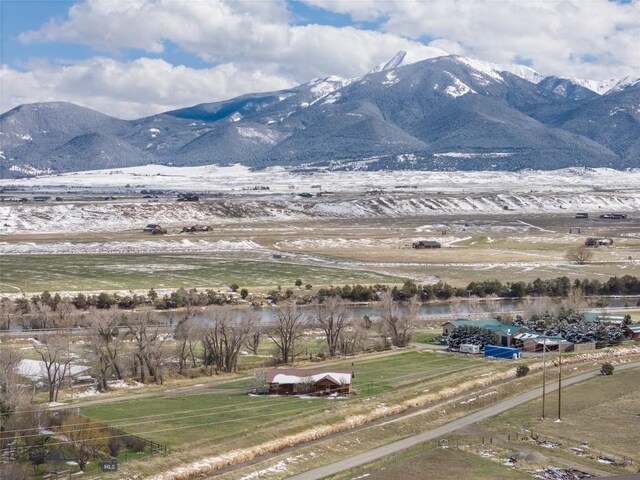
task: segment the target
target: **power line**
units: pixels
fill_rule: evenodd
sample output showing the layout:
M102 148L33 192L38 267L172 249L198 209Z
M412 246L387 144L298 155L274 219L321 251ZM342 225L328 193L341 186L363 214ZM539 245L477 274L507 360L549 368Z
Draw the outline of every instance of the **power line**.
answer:
M127 423L126 420L173 416L173 419L178 420L207 416L216 414L235 413L241 411L250 411L270 406L282 404L279 400L266 399L259 405L252 405L245 408L232 409L227 405L191 410L182 413L201 412L209 412L207 413L197 413L194 415L180 415L176 416L174 412L161 414L152 414L144 416L128 417L115 420L107 425L110 427L117 428L124 428L139 425L144 425L152 423L156 423L166 420L162 418L154 420ZM434 375L423 377L421 373L412 373L393 377L399 379L413 378L420 375L420 380L427 381L438 377L468 369L468 367L462 367L455 370L450 370L439 372ZM32 428L8 430L3 433L16 433L32 431L39 427ZM387 384L386 380L368 381L367 385L378 385ZM76 430L79 431L97 430L105 427L99 426ZM24 438L35 437L39 437L41 434L31 434L27 435L20 435ZM67 426L82 425L86 425L85 421L73 424L67 424ZM389 368L374 370L375 371L385 371ZM446 359L436 360L437 362L449 360L445 358ZM404 366L415 365L413 364L407 364ZM431 365L436 362L432 362L428 365ZM425 365L421 361L420 364Z

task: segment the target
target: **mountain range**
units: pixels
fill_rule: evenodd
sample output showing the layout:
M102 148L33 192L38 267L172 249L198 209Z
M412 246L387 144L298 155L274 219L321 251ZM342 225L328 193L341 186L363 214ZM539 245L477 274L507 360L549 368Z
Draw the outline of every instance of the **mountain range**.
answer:
M345 79L332 76L276 92L248 94L225 101L205 103L136 120L120 120L74 104L57 102L21 105L0 115L0 175L4 178L37 174L123 167L154 163L177 165L230 164L240 163L257 169L279 164L310 171L321 169L348 170L358 169L483 170L557 169L573 166L627 168L640 167L640 79L599 82L540 75L530 68L518 65L501 66L459 56L441 56L424 60L408 58L407 52L399 52L394 58L358 79Z

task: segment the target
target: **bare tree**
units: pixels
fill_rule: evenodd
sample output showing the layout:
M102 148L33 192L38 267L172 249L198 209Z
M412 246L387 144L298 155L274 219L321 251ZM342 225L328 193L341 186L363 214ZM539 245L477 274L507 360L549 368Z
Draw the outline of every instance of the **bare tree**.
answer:
M259 347L262 333L259 326L255 325L253 330L248 336L244 344L246 348L250 350L253 355L258 355Z
M70 374L70 370L71 358L69 350L69 332L64 332L49 336L45 343L35 344L34 348L44 365L44 372L46 376L46 381L49 393L49 402L56 402L58 397L59 390L63 385L64 381Z
M122 380L123 376L118 362L120 350L122 345L122 336L119 327L121 316L117 308L115 308L105 311L92 310L90 327L91 331L90 342L91 350L95 356L99 373L99 389L106 392L108 385L107 381L111 373L115 375L117 379Z
M22 393L21 383L18 378L18 367L23 357L18 351L9 346L4 345L0 345L0 432L3 431L1 427L9 416L13 414L19 407L23 398Z
M586 298L582 289L578 288L572 288L569 292L567 297L566 302L567 307L574 311L575 313L579 314L585 312L589 308L588 302Z
M0 301L0 330L10 330L11 326L11 318L14 312L14 307L13 303L9 298L3 297Z
M368 330L363 321L355 321L351 320L342 331L338 339L338 347L339 351L345 354L350 354L359 352L364 350L368 334Z
M185 374L188 366L189 360L191 360L191 367L195 369L196 363L194 349L196 343L195 338L196 325L195 320L201 300L200 295L193 289L188 291L184 289L181 289L177 292L181 299L183 306L182 313L175 328L174 335L175 340L178 342L176 352L178 357L180 374Z
M56 307L52 315L52 322L55 328L68 328L72 326L74 318L74 314L76 311L75 307L70 301L66 300L62 300L57 303Z
M32 328L41 329L46 329L50 327L52 316L53 318L53 311L49 305L40 301L35 301L32 308Z
M136 347L135 356L140 368L141 381L145 384L146 380L145 367L156 384L163 384L163 365L165 358L165 354L163 348L165 338L160 335L159 328L154 316L153 312L148 311L141 314L136 314L123 317L123 323L127 329L127 333L133 340Z
M566 255L566 258L568 261L583 265L589 262L593 257L593 251L589 249L585 246L578 246L580 247L573 248L568 251Z
M213 307L206 310L210 317L210 325L203 328L203 341L205 364L218 371L233 372L237 370L238 357L241 349L254 329L258 319L255 312L235 312L227 307Z
M329 352L329 356L335 356L338 351L340 351L339 346L341 338L346 327L349 325L350 319L349 311L342 300L335 296L326 298L324 302L315 306L315 310L313 318L317 324L321 327L325 334Z
M307 322L306 315L293 303L289 303L278 307L275 311L274 325L267 330L267 335L275 343L278 350L278 355L283 363L289 363L295 358L295 345L297 341L303 334L303 329Z
M410 298L404 306L404 311L398 302L394 300L390 292L384 292L380 298L380 315L382 322L382 331L390 336L392 345L400 347L406 346L412 339L415 328L415 322L417 317L417 313L420 303L416 296Z

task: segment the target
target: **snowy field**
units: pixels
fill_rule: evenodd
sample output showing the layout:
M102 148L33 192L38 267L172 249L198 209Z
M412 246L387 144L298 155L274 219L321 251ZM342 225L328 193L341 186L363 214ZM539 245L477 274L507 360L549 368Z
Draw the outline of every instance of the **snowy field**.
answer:
M302 175L277 167L254 173L243 167L169 167L153 165L119 170L85 172L18 180L0 180L0 186L23 188L31 193L64 191L98 193L104 191L137 194L138 198L113 201L94 200L33 203L3 203L0 207L0 233L9 234L139 231L148 223L157 223L172 229L192 224L246 226L249 230L255 222L272 222L277 225L283 222L319 219L388 218L468 214L513 215L548 213L571 215L578 210L593 213L640 211L640 169L621 172L608 169L569 169L560 171L498 172L334 172ZM144 189L173 189L225 193L222 197L207 198L199 202L176 202L175 198L143 199L139 192ZM264 187L270 190L253 190Z
M258 171L252 171L241 165L222 167L213 165L193 167L176 167L156 165L147 165L138 167L80 172L20 179L0 179L0 186L94 188L169 189L211 192L238 192L251 193L254 187L269 187L269 193L289 193L293 191L307 191L362 192L374 189L416 188L422 191L432 192L445 191L450 193L493 192L535 192L592 191L596 189L637 190L640 183L640 168L622 172L605 168L593 169L575 168L553 171L497 172L493 171L477 172L386 171L366 172L361 171L298 173L284 167L274 167ZM256 189L255 193L265 193Z

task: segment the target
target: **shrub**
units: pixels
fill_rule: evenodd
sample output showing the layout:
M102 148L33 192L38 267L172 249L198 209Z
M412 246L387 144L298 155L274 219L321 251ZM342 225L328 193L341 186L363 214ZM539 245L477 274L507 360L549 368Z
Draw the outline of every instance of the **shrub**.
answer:
M602 375L607 376L612 375L614 370L614 366L610 363L607 362L602 364L601 369L600 371Z
M108 441L108 446L111 457L115 457L126 447L125 440L116 433L112 433Z
M130 448L136 452L142 452L145 450L145 446L146 446L145 442L142 438L130 436L124 437L124 439L126 446Z
M526 376L529 372L530 370L528 366L523 364L520 364L516 369L516 377L518 377L518 378Z

